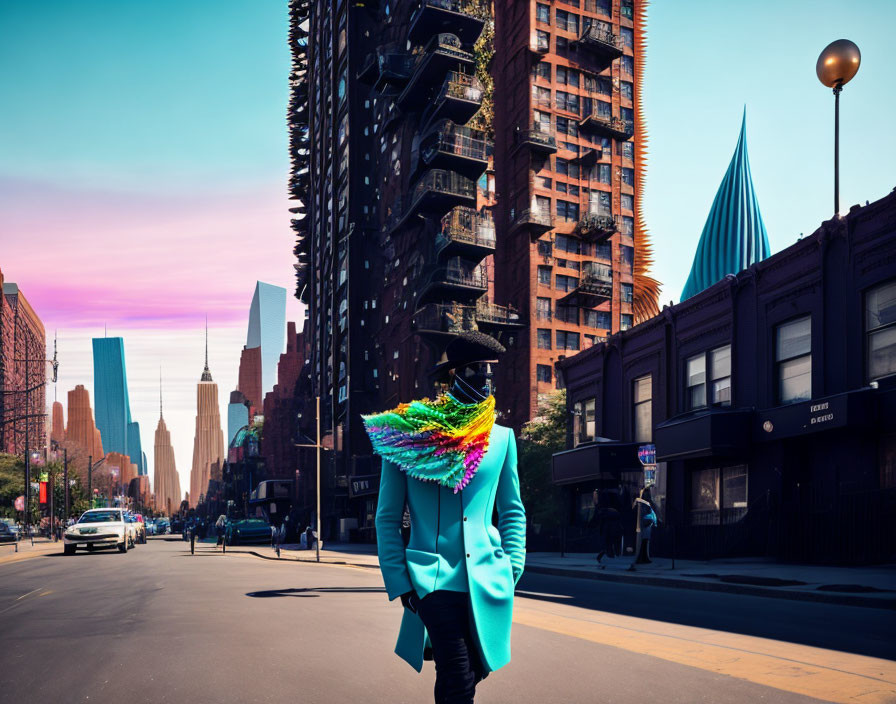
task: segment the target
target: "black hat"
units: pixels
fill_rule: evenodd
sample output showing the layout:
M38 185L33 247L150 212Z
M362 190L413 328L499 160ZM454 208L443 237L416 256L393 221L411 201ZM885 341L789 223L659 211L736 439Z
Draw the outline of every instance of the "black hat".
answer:
M480 362L497 362L500 355L506 352L506 348L493 337L477 331L462 332L451 340L446 347L438 364L433 367L430 372L430 377L437 377L450 370L469 364Z

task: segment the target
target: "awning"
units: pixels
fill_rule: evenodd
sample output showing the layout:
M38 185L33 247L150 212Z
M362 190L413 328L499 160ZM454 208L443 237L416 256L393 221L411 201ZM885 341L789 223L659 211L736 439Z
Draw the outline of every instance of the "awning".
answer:
M579 446L574 449L556 453L552 456L552 476L554 485L561 485L584 481L606 479L618 479L619 473L624 470L641 470L641 465L638 459L638 443L599 442Z
M753 409L713 407L685 415L674 417L656 426L654 436L658 461L664 461L713 456L735 456L749 451L750 435L750 424L753 414Z
M863 388L835 395L763 410L758 412L753 434L757 443L811 434L828 430L869 423L873 419L872 388Z

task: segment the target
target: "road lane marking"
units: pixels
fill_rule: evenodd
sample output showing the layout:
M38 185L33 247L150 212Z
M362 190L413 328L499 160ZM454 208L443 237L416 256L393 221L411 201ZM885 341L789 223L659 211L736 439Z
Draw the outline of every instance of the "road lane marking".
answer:
M0 615L8 611L17 606L19 602L35 592L40 591L44 587L39 587L26 593L16 598L16 600L9 606L4 609L0 610Z
M42 587L40 587L33 590L32 590L27 593L22 595L16 599L18 601L42 589Z
M896 662L731 633L720 632L598 612L599 620L585 618L587 611L576 607L563 607L582 613L583 618L566 616L518 603L514 616L515 623L622 649L745 680L782 690L842 704L887 704L896 701Z

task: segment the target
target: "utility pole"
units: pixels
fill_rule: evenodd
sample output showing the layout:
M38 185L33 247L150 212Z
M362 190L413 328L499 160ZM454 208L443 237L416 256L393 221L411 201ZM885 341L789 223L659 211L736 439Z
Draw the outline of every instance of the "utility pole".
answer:
M70 500L68 474L68 465L67 448L64 448L64 508L63 523L67 523L70 513Z
M92 489L92 453L88 458L88 508L93 508Z
M321 517L321 451L320 416L320 395L316 395L316 444L295 444L296 447L312 447L316 449L316 526L317 530L316 551L316 561L320 562Z

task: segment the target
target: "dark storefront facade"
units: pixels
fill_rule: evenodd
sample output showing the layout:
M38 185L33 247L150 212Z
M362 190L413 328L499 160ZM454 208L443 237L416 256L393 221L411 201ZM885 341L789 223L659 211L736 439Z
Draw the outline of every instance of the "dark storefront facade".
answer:
M648 443L656 445L657 474L654 494L662 524L652 544L656 554L695 558L756 555L817 562L864 563L893 558L896 549L896 365L896 193L822 225L819 230L773 256L679 304L664 308L660 315L593 348L557 364L567 387L570 422L567 451L554 456L554 482L564 488L569 512L569 550L596 550L598 537L593 529L594 492L617 492L622 508L644 480L636 448Z

